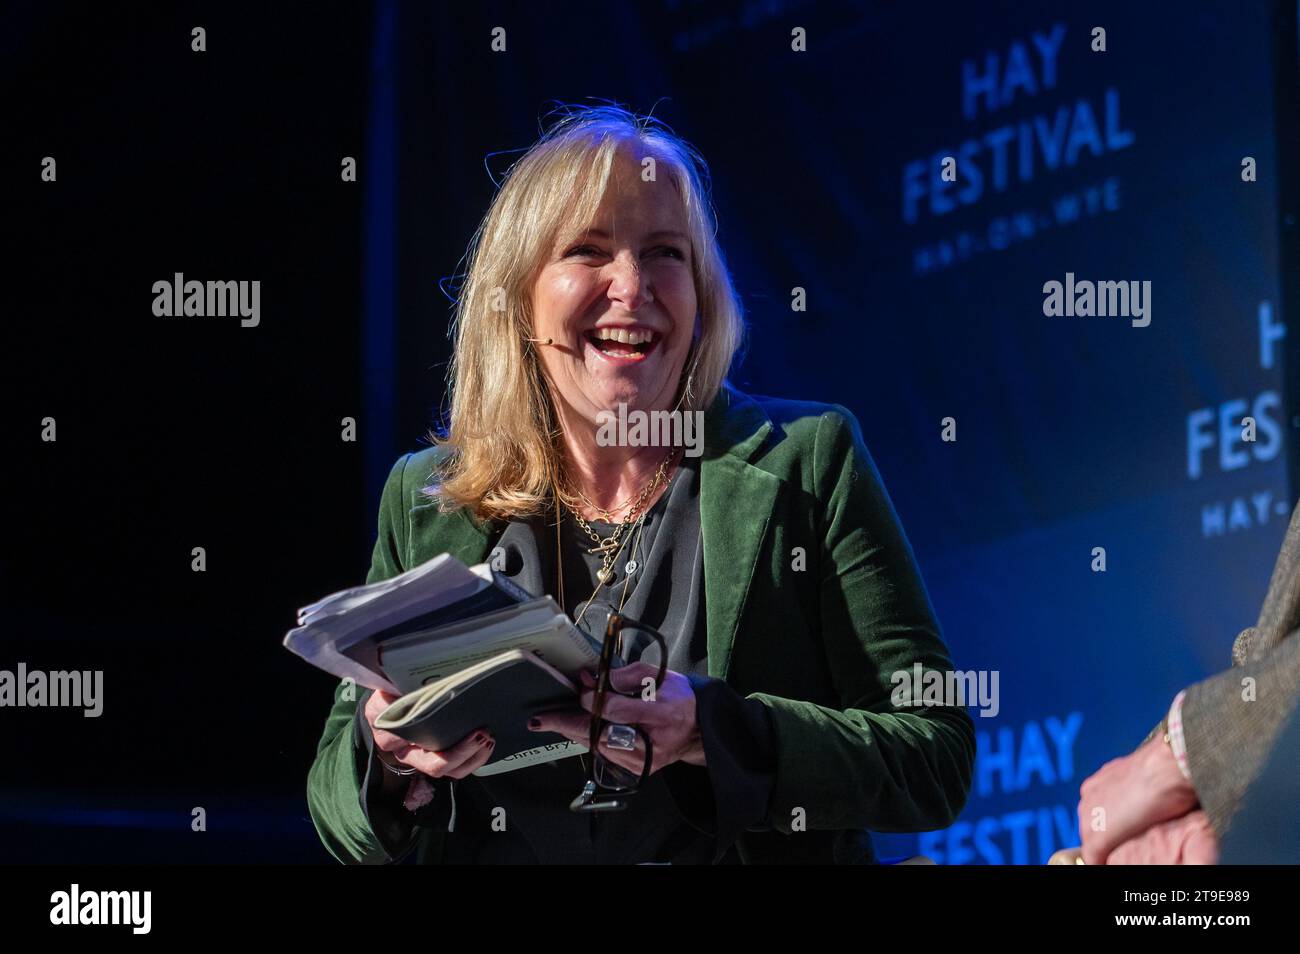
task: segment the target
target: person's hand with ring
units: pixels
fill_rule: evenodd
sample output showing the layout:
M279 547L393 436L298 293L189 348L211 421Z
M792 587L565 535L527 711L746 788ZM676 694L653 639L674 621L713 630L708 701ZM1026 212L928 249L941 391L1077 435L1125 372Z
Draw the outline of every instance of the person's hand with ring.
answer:
M647 663L637 662L611 671L611 684L618 693L636 693L635 697L606 693L603 720L613 724L603 727L599 746L600 754L610 762L633 773L640 773L644 763L644 744L638 740L631 750L621 746L628 733L619 730L626 726L634 726L650 737L653 750L651 774L677 761L699 766L706 765L704 749L697 722L695 694L686 676L670 670L657 691L652 688L658 668ZM554 732L585 746L590 742L590 716L595 696L594 675L582 672L581 710L560 710L538 714L528 723L531 730ZM610 744L611 728L615 745Z
M1183 817L1198 806L1196 790L1181 773L1168 745L1154 737L1129 755L1110 761L1081 784L1078 813L1083 861L1091 865L1107 863L1108 857L1115 849L1162 823Z

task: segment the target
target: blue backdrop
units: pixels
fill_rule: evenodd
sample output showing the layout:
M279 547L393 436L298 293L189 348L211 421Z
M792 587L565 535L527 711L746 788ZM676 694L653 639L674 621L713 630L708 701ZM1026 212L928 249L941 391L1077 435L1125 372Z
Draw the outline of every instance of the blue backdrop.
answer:
M974 789L961 820L945 832L881 838L885 854L923 852L940 862L1035 863L1076 840L1078 784L1105 761L1132 749L1159 719L1178 689L1227 666L1233 636L1254 622L1296 493L1286 474L1300 412L1287 378L1282 281L1280 133L1275 108L1275 10L1269 3L1154 5L1099 3L1080 13L1055 4L954 6L670 2L588 10L563 22L503 6L453 16L378 6L387 77L377 79L370 139L402 156L396 190L374 189L369 219L408 242L401 296L384 298L381 274L368 301L372 354L395 332L414 345L396 361L403 406L426 411L438 401L447 309L436 280L452 271L492 192L483 161L498 173L533 138L548 101L603 97L654 111L700 147L712 167L722 237L751 321L751 347L732 380L753 392L840 402L855 411L911 540L959 670L998 671L998 713L976 719L980 747ZM1150 282L1150 319L1046 317L1044 283L1076 279ZM375 413L391 426L392 377L371 376ZM520 40L494 60L487 39L497 23ZM385 437L372 456L372 488L393 458ZM790 50L793 27L807 30L807 53ZM944 157L956 159L955 182L941 178ZM1243 417L1255 418L1256 440L1243 441ZM1093 28L1105 28L1106 51L1094 50ZM1255 181L1242 180L1245 158L1254 158Z

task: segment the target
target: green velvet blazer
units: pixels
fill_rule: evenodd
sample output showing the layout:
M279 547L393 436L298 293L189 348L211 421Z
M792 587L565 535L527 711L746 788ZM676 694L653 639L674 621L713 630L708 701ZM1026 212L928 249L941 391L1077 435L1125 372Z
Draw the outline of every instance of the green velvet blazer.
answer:
M854 862L872 858L868 832L928 831L950 825L963 807L971 782L975 748L973 722L961 707L902 707L891 703L895 672L953 668L914 558L853 414L841 406L749 396L726 386L706 412L699 474L709 674L767 707L774 729L777 766L764 830L749 829L736 844L743 862ZM457 511L445 513L419 490L429 482L440 450L432 448L403 456L393 468L382 495L377 539L368 581L383 580L448 551L469 565L485 561L503 526ZM307 781L308 806L320 837L334 858L349 863L384 863L394 857L369 824L360 802L365 760L358 758L355 693L339 686ZM419 825L412 832L421 862L438 863L447 831Z

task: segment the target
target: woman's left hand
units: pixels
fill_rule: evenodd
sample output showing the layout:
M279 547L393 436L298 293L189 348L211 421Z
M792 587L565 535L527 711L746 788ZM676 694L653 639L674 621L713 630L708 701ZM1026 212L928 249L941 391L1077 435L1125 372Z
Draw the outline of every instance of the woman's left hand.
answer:
M605 722L634 725L650 737L653 749L652 774L677 761L700 766L707 764L697 721L695 693L685 675L669 670L658 690L653 689L657 668L641 661L611 671L612 686L620 692L637 693L634 697L607 693L603 715ZM590 745L590 713L594 703L595 676L583 671L580 701L584 711L562 710L536 714L528 726L535 731L552 731L585 746ZM644 745L639 739L633 752L609 747L607 726L599 743L600 754L612 763L635 773L640 773L644 764Z

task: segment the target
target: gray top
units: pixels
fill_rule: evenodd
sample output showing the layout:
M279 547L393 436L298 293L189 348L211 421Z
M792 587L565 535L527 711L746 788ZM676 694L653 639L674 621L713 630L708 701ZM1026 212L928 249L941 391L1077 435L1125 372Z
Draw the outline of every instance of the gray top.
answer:
M580 755L495 776L473 777L457 787L458 813L477 807L505 807L511 839L498 831L460 860L468 862L623 863L657 860L656 853L684 823L661 772L651 776L623 812L573 813L567 807L585 783L589 757ZM622 613L661 632L669 648L669 668L687 674L708 675L703 603L703 554L699 526L697 461L687 458L672 477L668 489L646 515L639 539L633 526L613 567L615 575L601 590L596 602L617 607L627 587ZM555 516L552 512L526 521L510 521L496 545L503 553L504 574L530 593L548 593L557 598ZM588 552L595 543L563 509L560 531L567 613L576 620L595 588L602 554ZM600 640L605 616L596 605L583 618L582 627ZM617 525L591 520L588 524L604 539Z
M357 719L368 770L362 804L370 821L391 843L400 844L412 821L450 828L443 854L444 863L634 863L656 861L695 863L736 859L730 845L741 830L765 815L773 775L771 726L762 704L744 699L722 681L708 678L703 548L700 530L698 459L683 458L666 491L647 514L638 541L634 526L614 565L614 577L600 591L595 603L622 607L623 614L660 632L667 643L670 669L688 676L696 695L697 719L709 764L707 768L677 762L653 774L620 812L572 813L567 806L586 783L588 756L571 757L492 776L472 776L454 783L454 823L445 786L439 785L435 802L413 815L378 792L383 770L373 755L367 722ZM495 545L498 570L527 591L557 597L555 518L554 513L508 523ZM595 589L602 555L587 552L595 544L564 509L560 527L566 610L575 620ZM598 639L603 636L604 608L594 604L580 624ZM588 521L602 539L614 532L615 524ZM641 647L624 645L626 661L635 661ZM506 828L491 824L504 808Z
M698 463L688 457L672 476L667 490L646 515L639 534L634 524L624 531L623 547L612 567L614 575L595 597L595 605L583 616L582 611L595 590L603 554L589 552L595 543L578 525L570 512L562 508L560 535L564 566L565 609L574 620L582 616L582 627L600 640L604 618L601 607L621 607L623 614L662 633L669 647L669 669L707 676L707 652L703 582L703 549L699 526ZM546 516L508 524L496 546L504 551L505 574L530 593L549 593L558 600L555 569L556 535L554 513ZM587 521L603 540L616 530L617 524Z

